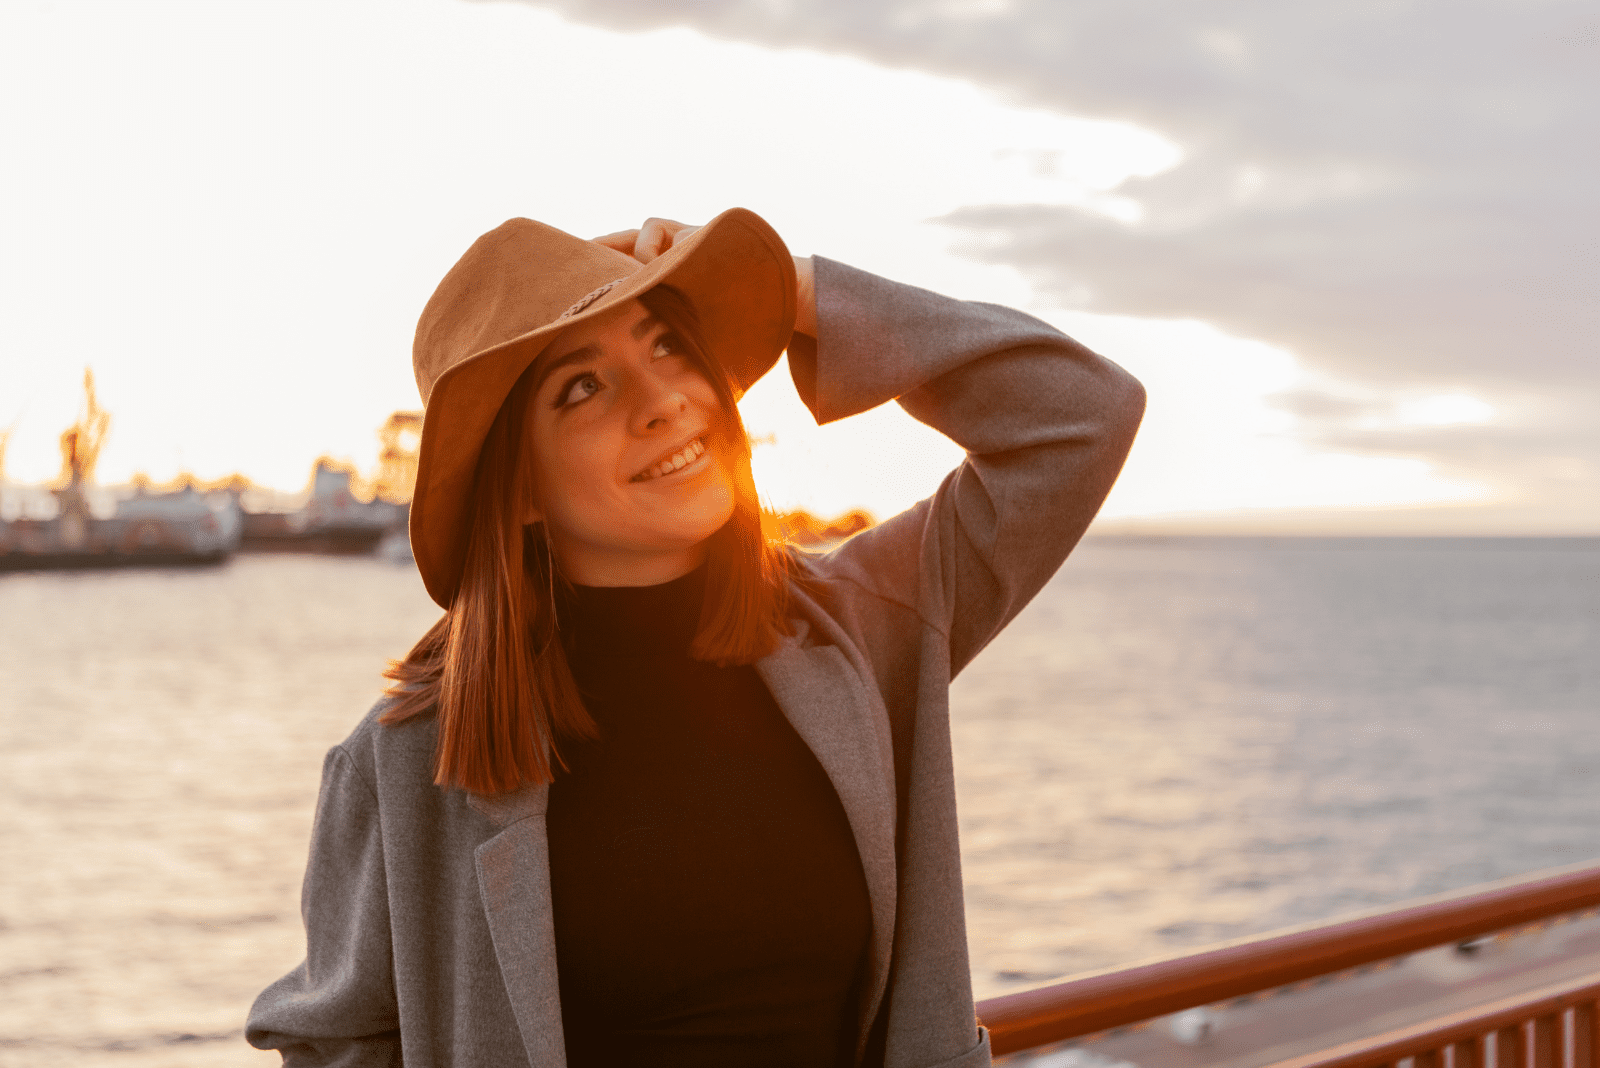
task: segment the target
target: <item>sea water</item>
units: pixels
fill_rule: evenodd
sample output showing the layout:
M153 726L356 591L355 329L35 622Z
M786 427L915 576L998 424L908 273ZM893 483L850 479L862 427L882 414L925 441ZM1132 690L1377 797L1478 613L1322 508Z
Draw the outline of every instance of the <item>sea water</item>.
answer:
M1029 608L951 686L974 986L980 998L1077 972L1600 855L1600 541L1090 539ZM271 1065L239 1038L254 993L297 962L302 952L297 896L322 753L345 735L379 692L379 670L438 617L413 571L369 559L245 556L214 570L0 575L0 1065Z

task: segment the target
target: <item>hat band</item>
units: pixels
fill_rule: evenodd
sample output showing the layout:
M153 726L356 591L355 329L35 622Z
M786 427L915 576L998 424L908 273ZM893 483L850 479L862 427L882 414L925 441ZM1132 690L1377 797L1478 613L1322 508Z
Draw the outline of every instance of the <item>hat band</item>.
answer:
M581 312L614 288L625 279L619 278L599 287L576 302L559 316L557 321L571 317Z

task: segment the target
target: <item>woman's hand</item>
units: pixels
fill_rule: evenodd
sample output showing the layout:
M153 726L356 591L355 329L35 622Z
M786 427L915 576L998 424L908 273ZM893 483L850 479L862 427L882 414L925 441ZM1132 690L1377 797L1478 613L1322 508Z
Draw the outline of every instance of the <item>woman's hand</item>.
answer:
M651 216L640 228L620 231L595 238L595 242L633 257L642 263L649 263L700 227ZM817 333L813 262L810 257L794 257L797 305L795 329L814 337Z
M700 228L672 220L652 217L646 220L641 228L621 231L595 238L595 242L632 256L642 263L649 263L672 247L680 239Z

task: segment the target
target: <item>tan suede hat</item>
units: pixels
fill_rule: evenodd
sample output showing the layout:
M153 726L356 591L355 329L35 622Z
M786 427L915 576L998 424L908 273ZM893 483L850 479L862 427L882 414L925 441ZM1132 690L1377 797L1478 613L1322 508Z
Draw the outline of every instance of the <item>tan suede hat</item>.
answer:
M719 215L646 265L620 252L528 219L512 219L479 238L443 279L420 316L414 343L414 371L425 409L417 479L409 517L413 555L431 598L448 609L459 586L468 535L467 510L481 447L499 409L518 378L560 332L664 283L682 291L697 311L709 350L743 391L771 368L790 340L796 315L795 275L791 254L767 222L748 210L735 208Z

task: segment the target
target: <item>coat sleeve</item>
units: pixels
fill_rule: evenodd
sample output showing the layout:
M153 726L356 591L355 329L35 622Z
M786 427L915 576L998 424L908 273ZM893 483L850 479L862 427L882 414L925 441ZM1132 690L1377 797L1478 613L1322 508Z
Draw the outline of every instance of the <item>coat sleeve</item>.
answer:
M967 457L930 498L851 540L820 563L818 569L917 612L925 624L948 637L952 676L983 648L1052 576L1092 520L1121 467L1142 416L1145 392L1131 375L1040 320L1001 306L952 299L816 257L818 338L797 335L789 350L796 387L820 424L841 419L895 398L911 416L943 433L966 450Z
M384 858L377 799L342 747L334 747L325 760L301 902L308 950L305 962L261 992L249 1014L245 1037L256 1048L280 1050L286 1066L357 1068L400 1065L401 1056Z

